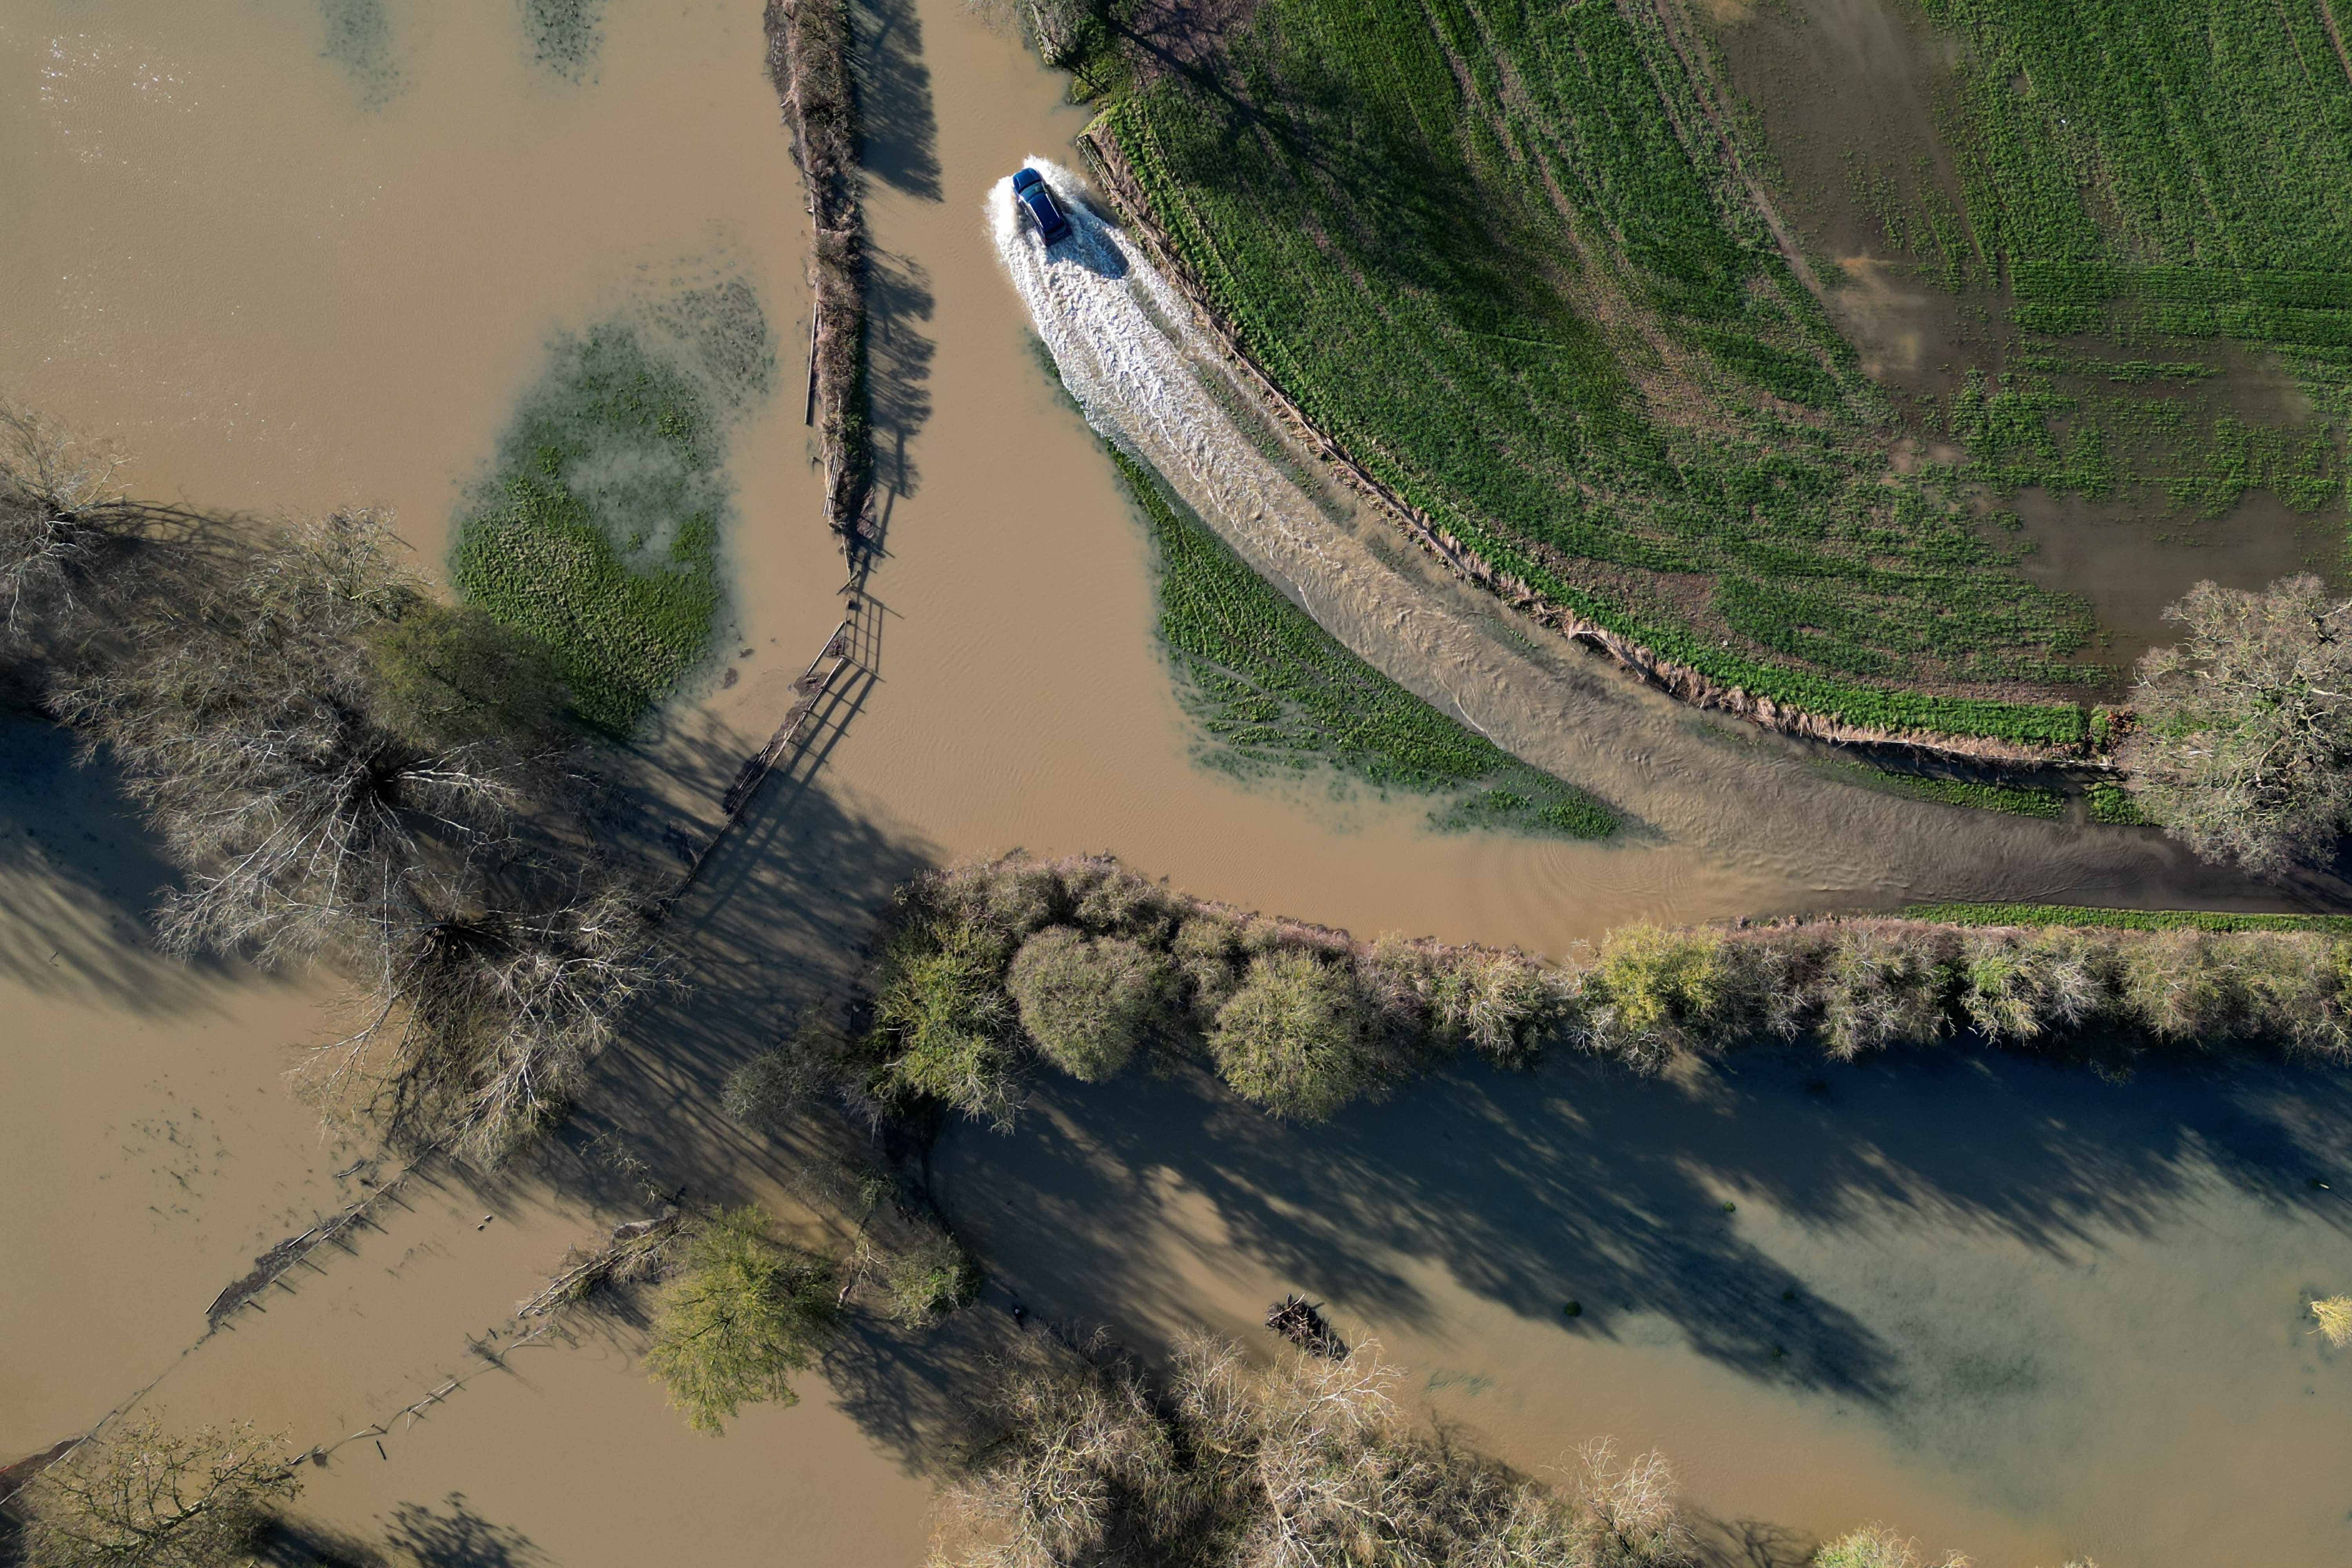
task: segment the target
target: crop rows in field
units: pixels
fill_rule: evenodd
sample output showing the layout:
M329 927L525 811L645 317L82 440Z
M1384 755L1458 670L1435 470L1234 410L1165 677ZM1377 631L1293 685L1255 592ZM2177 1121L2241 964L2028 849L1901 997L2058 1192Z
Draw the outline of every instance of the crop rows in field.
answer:
M1864 725L2070 743L2083 734L2083 711L2057 694L2109 672L2075 662L2095 631L2086 604L2032 585L2017 569L2013 546L1979 528L1949 491L1888 471L1881 439L1886 410L1728 177L1680 63L1646 12L1601 3L1526 8L1494 0L1434 0L1417 9L1363 0L1266 0L1215 81L1169 74L1127 94L1106 122L1192 270L1275 379L1360 461L1497 567L1589 617L1727 686Z
M1939 127L1958 171L1970 282L2005 285L2011 325L2043 340L2098 338L2130 356L2115 360L2032 342L2011 366L2058 377L2057 390L2076 393L2070 376L2188 384L2198 379L2199 359L2226 341L2274 355L2307 395L2315 417L2293 427L2254 428L2230 416L2217 388L2170 433L2150 426L2166 416L2155 403L2065 409L2065 453L2042 437L1970 446L1974 476L2003 488L2034 483L2091 494L2141 484L2136 503L2219 517L2252 489L2271 489L2294 510L2312 513L2346 502L2345 436L2352 427L2352 79L2316 0L1918 0L1927 17L1961 45ZM1927 273L1958 287L1948 237L1931 222L1949 202L1930 180L1898 193L1888 172L1859 169L1854 188L1895 247L1916 257Z
M1360 659L1257 575L1220 541L1173 506L1150 471L1113 447L1113 459L1148 521L1159 560L1160 632L1186 685L1185 702L1208 738L1210 758L1239 772L1303 772L1328 765L1379 787L1439 798L1430 820L1443 829L1494 828L1540 836L1598 838L1613 832L1617 820L1606 806L1584 792L1514 758Z
M727 502L718 440L703 399L684 377L648 353L629 328L612 325L556 344L545 378L526 397L500 447L498 472L456 531L450 571L457 592L505 625L541 639L551 649L581 717L610 733L625 735L706 656L722 596L718 566L718 521Z

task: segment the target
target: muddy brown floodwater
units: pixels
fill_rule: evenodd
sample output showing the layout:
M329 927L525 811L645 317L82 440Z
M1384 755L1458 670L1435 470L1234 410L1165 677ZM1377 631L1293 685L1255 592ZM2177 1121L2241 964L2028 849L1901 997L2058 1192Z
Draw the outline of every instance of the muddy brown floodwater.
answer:
M1150 1336L1191 1321L1240 1328L1289 1285L1318 1290L1411 1365L1434 1405L1532 1464L1601 1431L1675 1450L1710 1511L1796 1541L1879 1513L1988 1552L2199 1536L2232 1509L2291 1561L2335 1550L2307 1500L2343 1439L2344 1370L2294 1324L2298 1292L2351 1274L2339 1217L2305 1184L2344 1114L2324 1085L2257 1076L2225 1090L1910 1065L1803 1085L1794 1068L1661 1089L1588 1075L1463 1081L1306 1135L1243 1117L1181 1085L1049 1100L1015 1139L954 1138L948 1191L1013 1286L1050 1311ZM834 979L892 882L929 858L1108 848L1197 892L1329 922L1559 948L1632 917L1688 920L1945 894L2275 903L2137 833L1990 818L1837 786L1800 749L1675 709L1452 587L1362 519L1286 557L1246 518L1210 518L1370 659L1628 811L1633 827L1604 847L1429 834L1416 803L1251 786L1202 767L1155 642L1149 548L1091 435L1046 379L984 208L994 184L1031 155L1061 159L1085 116L1017 45L951 0L862 7L877 280L873 348L886 542L860 678L677 916L698 994L646 1020L584 1125L636 1136L698 1194L790 1204L775 1159L716 1114L716 1079ZM736 599L718 670L642 749L691 788L724 775L788 703L788 682L841 612L796 391L806 236L751 3L607 5L593 49L535 62L511 6L344 0L116 13L24 0L2 7L0 386L125 443L146 492L265 511L389 504L428 569L550 337L724 278L748 282L774 330L782 387L730 433ZM537 1168L491 1184L428 1171L341 1249L203 1340L205 1305L266 1246L369 1190L391 1168L319 1131L282 1073L331 1022L335 984L157 958L141 920L167 875L99 771L76 772L53 731L12 721L0 733L0 1459L82 1428L138 1387L173 1420L250 1416L332 1449L302 1505L323 1529L400 1542L425 1561L917 1563L928 1496L902 1419L849 1371L709 1442L663 1410L625 1321L529 1341L513 1303L629 1202ZM1133 1215L1118 1246L1088 1220Z

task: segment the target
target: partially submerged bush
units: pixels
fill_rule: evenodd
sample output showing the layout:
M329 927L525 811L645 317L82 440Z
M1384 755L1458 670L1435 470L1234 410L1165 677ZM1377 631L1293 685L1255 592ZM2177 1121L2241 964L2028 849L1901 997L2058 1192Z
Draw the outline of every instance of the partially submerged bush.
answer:
M1677 1052L1693 1048L1706 1039L1727 1009L1729 977L1723 934L1709 931L1669 931L1643 921L1611 932L1583 979L1583 1016L1593 1047L1638 1067L1657 1068Z
M1891 931L1863 927L1839 931L1825 962L1821 991L1822 1031L1830 1054L1842 1061L1895 1045L1927 1043L1948 1032L1952 1026L1948 1004L1953 984L1953 966L1944 949L1949 944L1928 927L1916 931Z
M704 1222L688 1243L682 1268L662 1289L647 1364L692 1427L717 1435L747 1402L797 1403L788 1374L806 1369L832 1328L834 1269L830 1261L772 1239L766 1215L755 1206L721 1211Z
M941 918L902 931L890 944L875 1014L876 1030L886 1055L885 1075L894 1089L937 1099L967 1116L1007 1126L1018 1100L1012 1074L1016 1009L1003 987L1004 947L1000 939L972 924Z
M840 1027L829 1017L813 1017L804 1021L784 1043L757 1055L730 1072L722 1085L721 1105L728 1115L753 1128L772 1132L824 1091L840 1084L849 1068L850 1045Z
M2340 1349L2352 1345L2352 1294L2315 1299L2309 1308L2318 1325L2314 1331L2325 1337L2331 1345Z
M1812 1568L1929 1568L1916 1541L1903 1537L1886 1525L1875 1524L1853 1531L1822 1546L1811 1559ZM1955 1551L1938 1560L1934 1568L1969 1568L1969 1559Z
M1309 1568L1327 1563L1511 1564L1513 1568L1670 1567L1690 1562L1688 1537L1672 1510L1670 1472L1654 1454L1619 1470L1602 1447L1574 1495L1558 1495L1467 1449L1413 1430L1391 1397L1398 1374L1367 1348L1341 1360L1286 1353L1268 1370L1252 1370L1231 1343L1204 1338L1185 1342L1163 1386L1097 1342L1073 1352L1041 1344L1008 1372L981 1414L988 1433L950 1495L957 1562L976 1568L1053 1568L1108 1562L1197 1563L1205 1568Z
M205 1427L190 1434L172 1434L147 1417L129 1419L44 1470L12 1504L25 1522L20 1550L24 1568L213 1568L250 1560L278 1506L299 1494L302 1479L282 1439L260 1436L251 1426Z
M1386 1075L1368 1042L1369 1020L1362 997L1349 969L1304 952L1280 952L1255 958L1241 985L1220 1010L1207 1048L1223 1079L1236 1092L1277 1116L1316 1121L1327 1118L1347 1102L1380 1086Z
M1010 966L1006 984L1028 1037L1050 1062L1081 1081L1098 1081L1119 1074L1154 1031L1167 1009L1173 979L1166 958L1135 941L1115 936L1089 938L1074 926L1055 925L1040 930L1024 942Z

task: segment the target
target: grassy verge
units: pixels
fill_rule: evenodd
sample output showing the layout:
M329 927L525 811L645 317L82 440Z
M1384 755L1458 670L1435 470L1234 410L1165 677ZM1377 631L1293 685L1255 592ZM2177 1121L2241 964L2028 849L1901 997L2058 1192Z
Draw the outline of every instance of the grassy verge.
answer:
M703 396L686 376L649 351L633 329L612 323L556 343L543 379L525 398L499 447L497 471L456 533L451 574L458 593L502 623L547 645L583 718L610 734L625 735L706 657L722 597L718 564L719 522L727 503L719 437Z
M1832 758L1814 763L1815 771L1878 792L1960 807L1986 810L2043 819L2057 819L2065 816L2065 797L2049 790L1898 773Z
M1430 820L1444 829L1492 828L1526 834L1587 838L1605 837L1618 825L1611 810L1592 796L1507 754L1358 658L1169 500L1151 473L1113 447L1110 455L1149 525L1160 563L1160 631L1188 687L1186 703L1210 738L1216 761L1239 770L1304 771L1327 764L1379 787L1444 797Z
M2071 745L2084 737L2084 711L2062 694L2106 672L2072 664L2093 629L2087 605L2027 583L2011 545L1980 530L1943 479L1890 474L1884 455L1885 402L1786 265L1706 128L1684 65L1646 12L1597 5L1532 10L1465 0L1401 12L1363 0L1267 0L1213 73L1166 74L1123 93L1104 121L1190 269L1276 381L1373 474L1496 566L1570 609L1725 686L1859 725Z
M2352 935L2352 916L2220 913L2202 911L2120 910L2095 907L2009 903L1935 902L1909 905L1900 912L1905 919L1962 926L2043 926L2092 927L2136 931L2196 930L2218 932L2282 931L2312 931Z

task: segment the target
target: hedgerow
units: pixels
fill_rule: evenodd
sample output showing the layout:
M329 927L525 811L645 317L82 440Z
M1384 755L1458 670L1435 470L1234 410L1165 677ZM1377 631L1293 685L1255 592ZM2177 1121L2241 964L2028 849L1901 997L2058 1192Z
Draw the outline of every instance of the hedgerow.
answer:
M1615 815L1590 795L1514 758L1357 658L1170 500L1150 472L1115 447L1112 458L1146 520L1159 557L1160 633L1186 684L1185 700L1210 742L1212 759L1239 770L1301 771L1329 763L1378 787L1440 797L1431 823L1444 829L1495 828L1540 836L1600 838L1615 830Z
M1387 938L1367 944L1341 931L1255 915L1186 897L1099 856L1041 862L1018 857L931 873L901 889L896 923L874 977L876 1025L863 1046L869 1093L925 1095L1000 1125L1013 1116L1032 1063L1099 1079L1149 1040L1160 1058L1190 1057L1210 1067L1238 1095L1274 1115L1315 1121L1444 1064L1465 1047L1498 1065L1526 1066L1548 1047L1580 1050L1649 1072L1687 1055L1792 1041L1835 1059L1966 1040L2003 1047L2131 1053L2234 1045L2333 1063L2352 1063L2352 916L2329 920L1991 905L1921 905L1896 918L1790 921L1738 929L1628 926L1559 964L1517 952ZM1012 999L1093 943L1123 972L1155 975L1121 1002L1118 1042L1106 1051L1094 1030L1073 1058L1067 1015Z
M1730 688L1862 725L2074 743L2084 719L2072 702L2013 700L2020 686L2059 691L2110 673L2074 662L2093 631L2087 605L2026 582L2012 546L1986 536L1949 492L1888 468L1880 439L1885 404L1791 272L1724 162L1680 60L1646 13L1601 4L1533 10L1464 0L1402 12L1358 0L1268 0L1213 73L1164 74L1126 93L1103 121L1189 268L1276 382L1375 476L1507 574L1584 616Z

